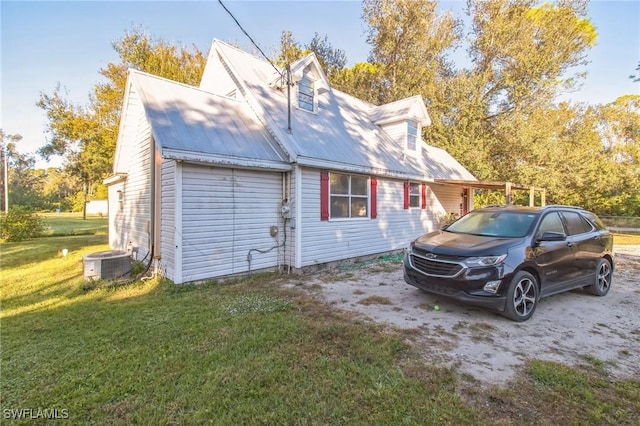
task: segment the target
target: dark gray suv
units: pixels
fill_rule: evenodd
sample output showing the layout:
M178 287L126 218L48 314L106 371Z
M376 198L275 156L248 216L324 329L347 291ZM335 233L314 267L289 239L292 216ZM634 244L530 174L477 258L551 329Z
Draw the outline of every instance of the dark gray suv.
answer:
M490 206L472 211L441 230L422 235L409 245L404 261L404 278L407 283L425 291L494 310L515 321L524 321L532 316L540 298L561 292L583 287L592 294L603 296L607 294L611 286L613 270L613 237L596 215L579 207L561 206L529 207L508 206Z

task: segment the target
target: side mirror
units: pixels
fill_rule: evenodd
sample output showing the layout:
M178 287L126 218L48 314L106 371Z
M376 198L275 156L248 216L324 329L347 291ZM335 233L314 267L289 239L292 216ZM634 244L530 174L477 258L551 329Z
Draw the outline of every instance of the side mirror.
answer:
M543 233L541 237L536 240L539 241L563 241L566 239L566 235L564 233L558 232L552 232L548 231Z

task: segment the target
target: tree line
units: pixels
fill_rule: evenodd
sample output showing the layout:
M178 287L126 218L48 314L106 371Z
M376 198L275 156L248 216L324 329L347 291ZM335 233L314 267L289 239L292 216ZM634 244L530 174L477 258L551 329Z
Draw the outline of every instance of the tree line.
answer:
M367 61L346 68L347 54L316 33L311 41L301 45L290 31L283 31L279 49L272 60L283 65L314 51L333 87L376 105L419 94L425 99L433 124L422 131L425 142L445 149L481 180L510 181L547 189L547 203L579 205L603 214L640 216L640 96L628 94L602 106L561 100L562 96L577 89L585 77L580 71L587 62L587 54L597 41L598 33L586 15L586 0L562 0L552 4L529 0L468 1L464 20L438 8L437 1L385 0L363 0L363 15L370 52ZM35 180L44 172L48 181L58 175L68 177L69 195L78 198L80 193L93 198L101 188L100 183L111 171L127 69L133 68L191 85L198 85L207 57L198 47L177 46L134 27L112 45L121 60L99 70L105 81L96 85L86 105L72 105L60 85L50 94L42 92L37 104L48 115L48 143L38 151L41 156L63 155L67 161L64 170L36 172L23 163L23 172ZM505 202L498 193L477 193L477 206L487 202ZM464 49L468 60L463 66L452 62L453 51ZM31 189L50 196L43 187ZM23 190L14 185L15 196Z

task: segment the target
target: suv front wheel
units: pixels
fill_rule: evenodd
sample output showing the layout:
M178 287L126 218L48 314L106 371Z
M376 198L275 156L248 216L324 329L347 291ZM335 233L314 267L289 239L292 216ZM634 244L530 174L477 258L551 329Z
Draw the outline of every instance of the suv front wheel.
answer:
M520 322L527 320L532 316L536 308L539 296L539 289L537 279L531 274L525 271L520 271L514 277L511 282L507 291L507 300L504 315L512 320Z

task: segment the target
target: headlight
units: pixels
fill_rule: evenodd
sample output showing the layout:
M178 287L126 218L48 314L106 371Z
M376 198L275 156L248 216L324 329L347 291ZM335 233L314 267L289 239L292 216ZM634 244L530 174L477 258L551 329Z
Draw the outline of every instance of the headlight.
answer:
M469 267L482 267L498 265L506 258L507 254L502 255L498 256L472 257L471 257L463 261L464 264Z

